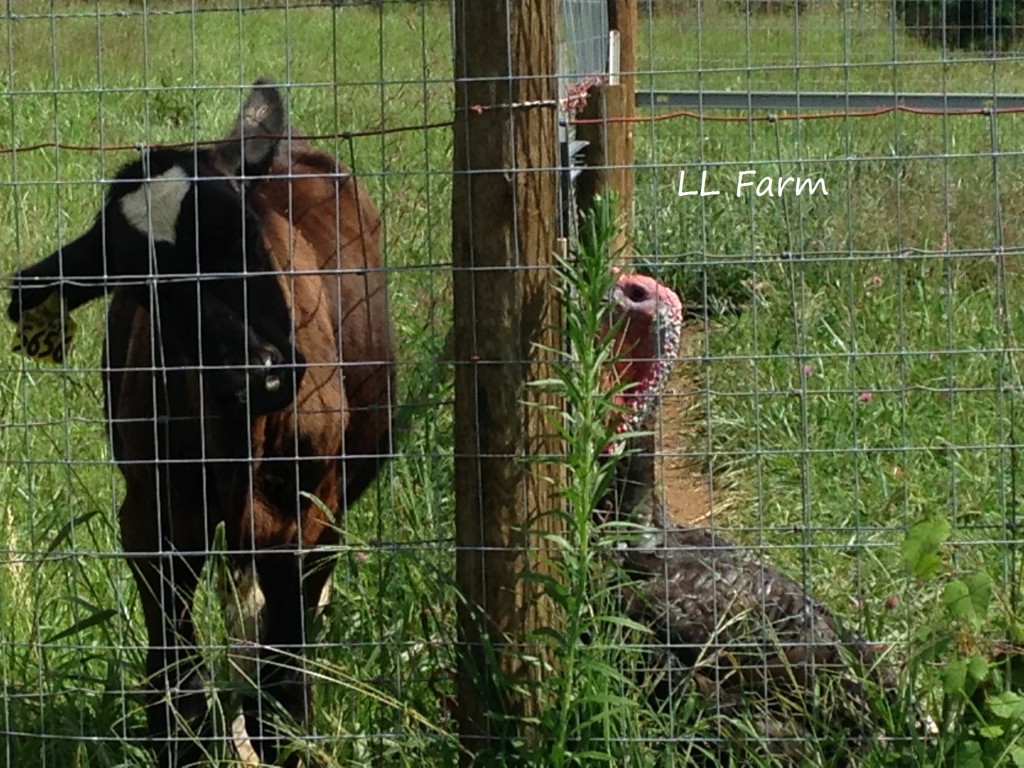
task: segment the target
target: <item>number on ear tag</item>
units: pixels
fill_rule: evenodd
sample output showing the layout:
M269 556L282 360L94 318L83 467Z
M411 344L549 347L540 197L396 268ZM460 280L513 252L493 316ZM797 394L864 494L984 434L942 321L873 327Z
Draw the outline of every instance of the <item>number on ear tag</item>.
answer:
M45 301L36 307L23 312L12 345L12 351L21 352L33 358L57 364L63 363L66 351L70 346L76 331L76 325L70 314L65 311L59 294L55 292Z

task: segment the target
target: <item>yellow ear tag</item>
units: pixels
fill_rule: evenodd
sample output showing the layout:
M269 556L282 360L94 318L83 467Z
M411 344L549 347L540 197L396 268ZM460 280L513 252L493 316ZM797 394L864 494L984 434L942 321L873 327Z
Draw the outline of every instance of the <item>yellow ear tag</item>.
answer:
M23 312L11 348L15 352L22 352L30 357L56 364L63 363L66 351L72 342L77 326L70 314L65 311L58 292L53 292L42 304Z

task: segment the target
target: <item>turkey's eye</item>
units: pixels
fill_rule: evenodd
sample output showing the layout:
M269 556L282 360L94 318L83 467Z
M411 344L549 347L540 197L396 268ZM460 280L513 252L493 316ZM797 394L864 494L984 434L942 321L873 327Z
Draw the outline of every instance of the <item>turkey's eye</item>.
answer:
M638 303L646 302L649 298L649 292L642 286L633 284L629 286L626 291L628 298L632 301Z

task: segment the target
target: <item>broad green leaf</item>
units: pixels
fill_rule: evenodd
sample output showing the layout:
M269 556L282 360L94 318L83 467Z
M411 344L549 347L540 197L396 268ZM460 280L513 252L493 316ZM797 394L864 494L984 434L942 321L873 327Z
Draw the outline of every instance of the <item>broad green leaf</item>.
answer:
M962 742L956 750L954 754L954 765L958 768L984 768L983 755L980 745L976 741L970 740Z
M1005 691L989 698L987 703L990 711L997 717L1004 719L1024 719L1024 699L1021 695L1011 691Z
M960 580L953 580L944 587L942 598L944 604L950 617L954 619L966 619L972 615L972 605L970 597L970 591L966 583Z
M968 674L971 679L977 682L982 682L987 678L989 670L989 666L985 658L979 655L974 655L968 661Z
M950 533L949 523L943 520L920 522L909 530L902 546L903 555L909 569L917 578L926 578L932 576L940 570L942 562L939 554L939 545L949 537Z
M985 572L978 572L972 576L966 581L970 592L971 601L976 615L980 618L984 618L991 602L993 585L991 577Z
M949 695L954 695L963 693L967 674L967 663L962 659L957 658L952 660L946 664L941 673L945 693Z

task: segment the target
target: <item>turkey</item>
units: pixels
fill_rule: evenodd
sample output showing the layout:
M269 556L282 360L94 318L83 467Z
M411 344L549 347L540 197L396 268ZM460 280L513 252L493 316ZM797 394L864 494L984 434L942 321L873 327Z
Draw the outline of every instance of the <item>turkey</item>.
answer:
M641 433L606 448L604 460L614 462L613 486L593 511L600 530L615 542L611 550L626 578L619 591L626 616L651 630L642 675L656 707L676 706L687 693L697 694L709 713L723 715L721 753L707 749L713 763L720 764L733 752L728 741L745 722L744 737L785 764L813 762L804 745L813 731L818 747L827 746L831 760L842 763L842 754L878 737L868 686L879 686L895 702L896 679L876 651L859 638L844 632L836 616L798 583L710 529L670 524L663 504L653 489L653 437ZM682 305L676 293L650 277L621 273L610 297L612 312L621 322L615 350L620 354L611 378L636 384L619 397L625 413L618 431L623 434L647 429L661 389L679 353ZM834 751L827 740L836 739Z

